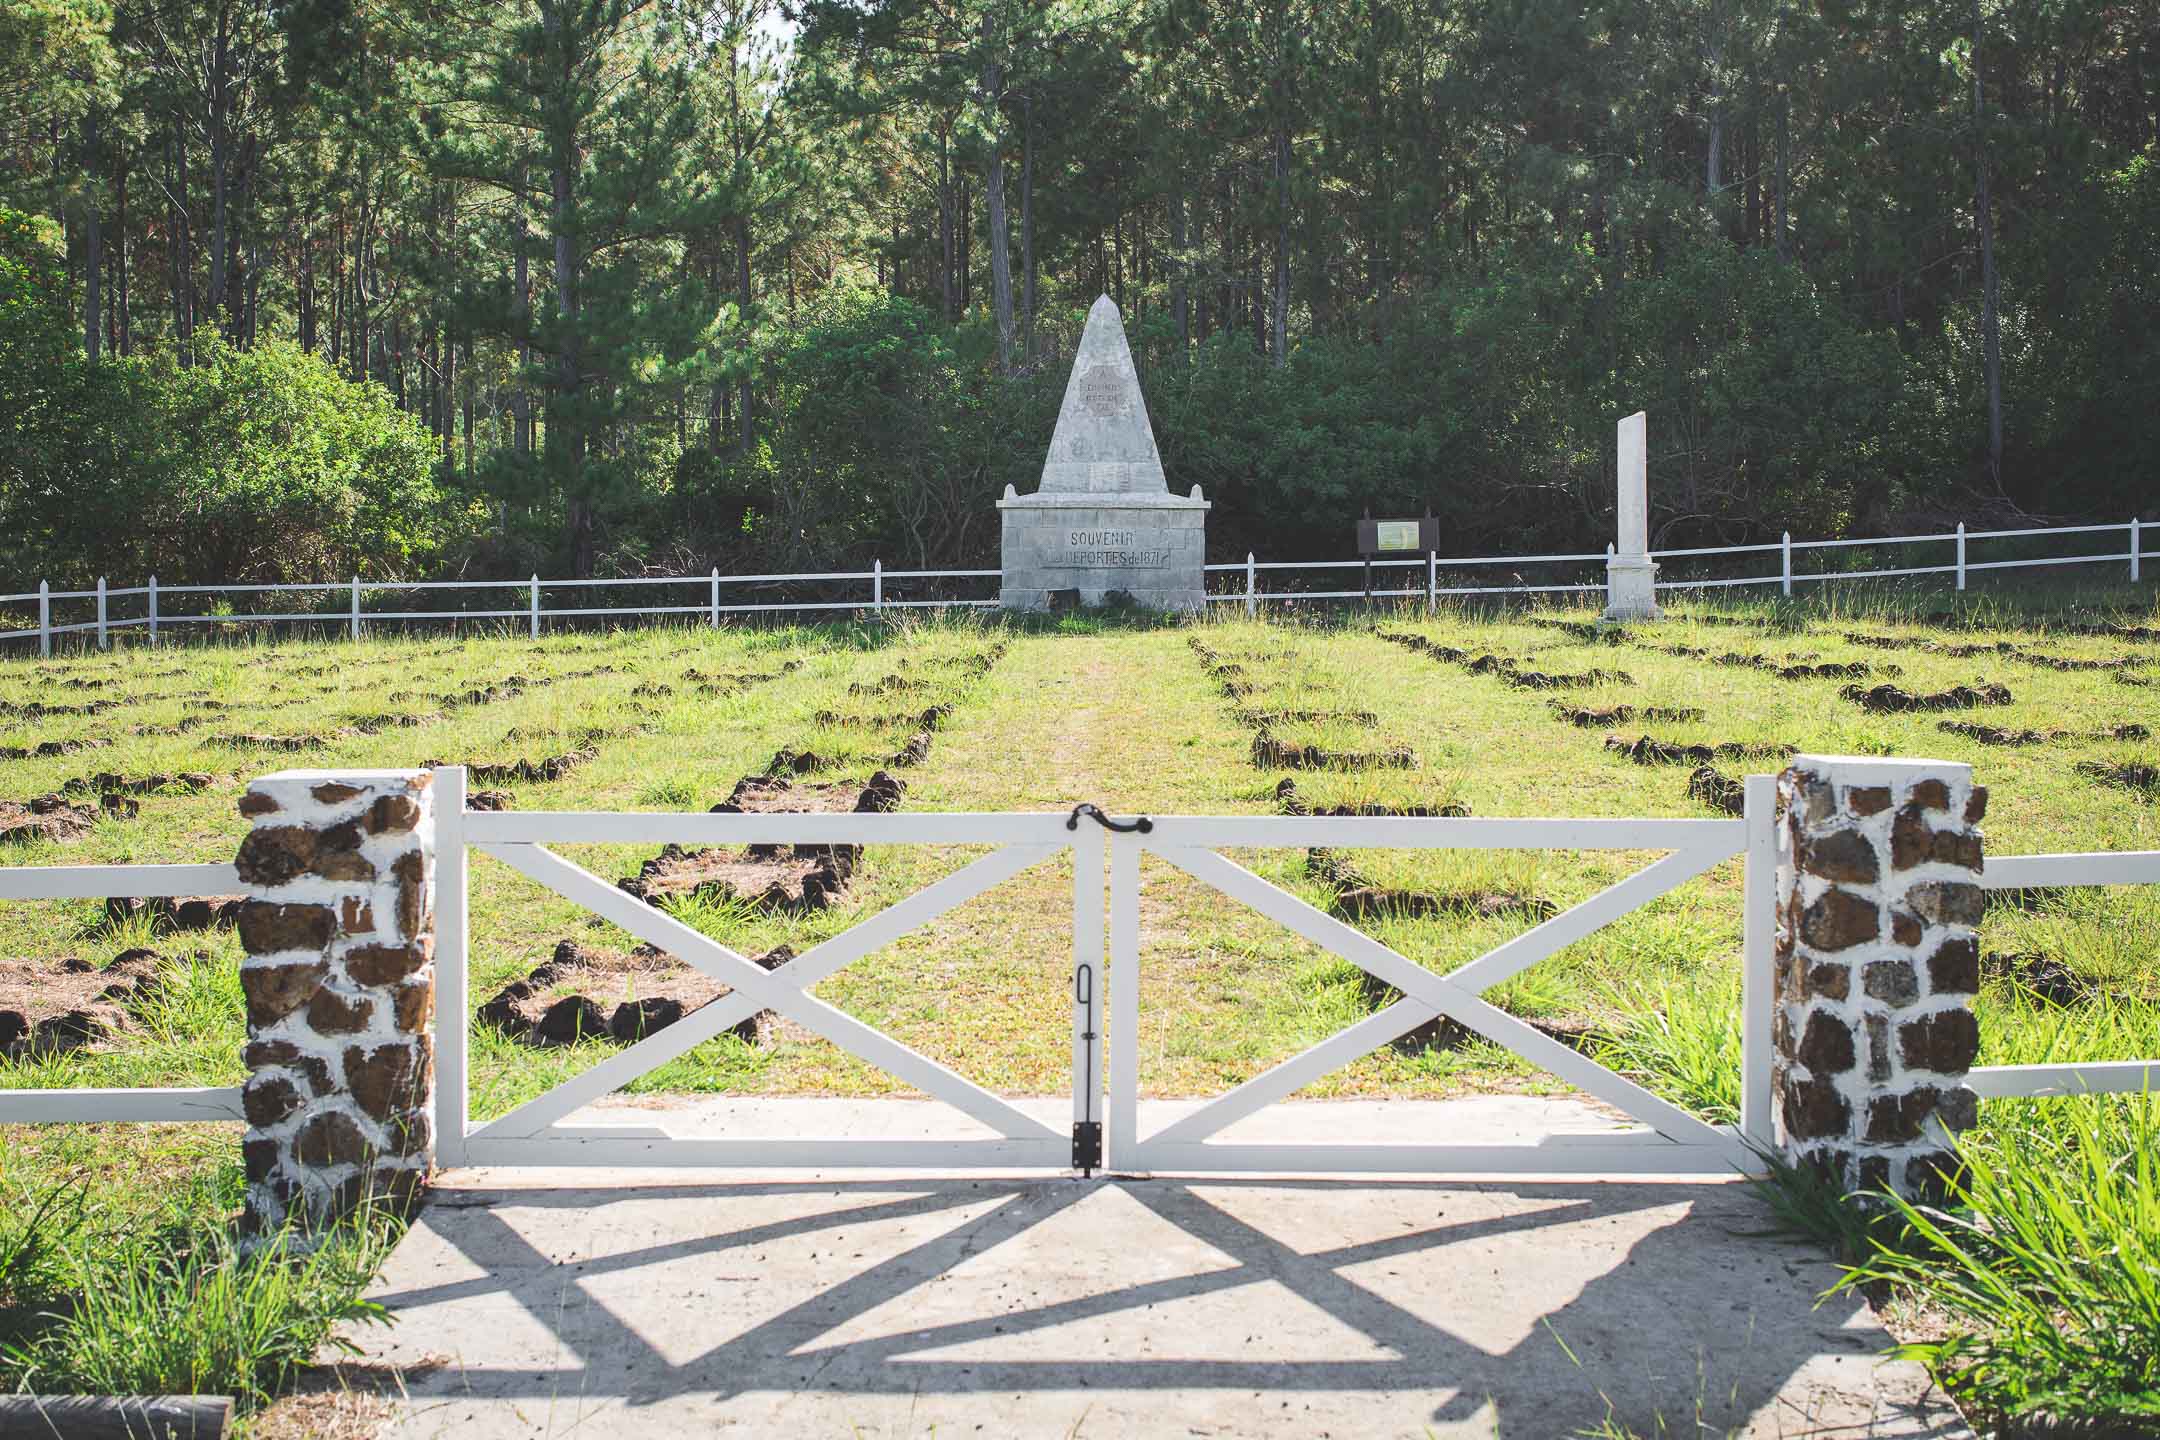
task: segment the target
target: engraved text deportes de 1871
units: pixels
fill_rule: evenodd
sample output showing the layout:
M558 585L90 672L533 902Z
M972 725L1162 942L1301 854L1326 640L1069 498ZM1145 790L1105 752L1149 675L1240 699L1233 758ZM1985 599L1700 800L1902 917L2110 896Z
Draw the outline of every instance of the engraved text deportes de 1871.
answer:
M1136 568L1160 566L1168 562L1169 548L1134 549L1139 532L1131 530L1073 530L1068 532L1068 549L1063 559L1064 565L1085 568Z

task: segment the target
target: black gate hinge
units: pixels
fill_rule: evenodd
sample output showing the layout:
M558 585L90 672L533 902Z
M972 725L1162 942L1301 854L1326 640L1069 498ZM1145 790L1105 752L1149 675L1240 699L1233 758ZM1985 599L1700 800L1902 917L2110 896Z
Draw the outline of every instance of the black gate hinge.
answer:
M1091 1178L1093 1170L1101 1167L1103 1142L1102 1124L1098 1121L1075 1122L1072 1132L1072 1166Z

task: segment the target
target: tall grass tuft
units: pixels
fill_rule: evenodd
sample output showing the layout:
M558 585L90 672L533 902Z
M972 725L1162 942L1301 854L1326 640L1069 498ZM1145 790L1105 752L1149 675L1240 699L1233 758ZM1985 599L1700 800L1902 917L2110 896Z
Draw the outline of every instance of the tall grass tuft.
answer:
M1736 976L1728 984L1666 984L1648 1006L1638 991L1608 993L1605 1007L1627 1017L1620 1030L1599 1042L1594 1058L1716 1125L1739 1123L1742 1038L1738 1023L1741 1007L1740 988Z
M386 1311L360 1296L396 1238L395 1217L371 1208L337 1227L304 1253L290 1225L243 1257L221 1211L197 1193L177 1198L151 1223L96 1234L63 1228L71 1211L64 1202L49 1206L49 1218L23 1228L36 1234L49 1308L29 1317L0 1348L0 1375L10 1387L34 1393L132 1394L187 1393L232 1394L251 1406L264 1403L327 1342L353 1350L332 1328L346 1322L387 1323Z
M2160 1432L2160 1096L2051 1101L2045 1123L1996 1125L1986 1137L1959 1147L1966 1168L1942 1209L1889 1198L1904 1231L1893 1240L1877 1239L1839 1288L1886 1282L1947 1319L1945 1338L1903 1345L1898 1353L1923 1363L1947 1391L2004 1425L2046 1417L2109 1422L2144 1421Z

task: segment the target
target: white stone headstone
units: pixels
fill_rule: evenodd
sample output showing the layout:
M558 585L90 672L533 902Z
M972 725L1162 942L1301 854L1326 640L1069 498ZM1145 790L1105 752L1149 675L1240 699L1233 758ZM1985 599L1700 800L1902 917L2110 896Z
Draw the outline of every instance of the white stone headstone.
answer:
M1609 620L1656 619L1663 615L1655 600L1655 577L1658 567L1648 556L1648 527L1646 413L1639 411L1619 421L1617 432L1617 530L1614 550L1608 557L1608 604L1603 617Z
M1112 593L1124 593L1144 607L1188 611L1204 610L1204 522L1209 505L1196 485L1186 497L1170 493L1118 309L1106 294L1096 301L1089 314L1044 464L1039 493L1022 497L1009 488L1000 502L1003 582L999 603L1007 609L1043 610L1059 592L1073 593L1084 604L1099 604Z

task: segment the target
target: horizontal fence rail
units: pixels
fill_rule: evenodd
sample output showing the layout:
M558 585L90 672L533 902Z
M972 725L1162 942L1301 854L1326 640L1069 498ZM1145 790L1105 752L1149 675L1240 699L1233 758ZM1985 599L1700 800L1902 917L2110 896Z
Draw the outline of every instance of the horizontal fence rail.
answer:
M357 640L368 625L450 621L519 622L537 639L549 619L699 617L717 628L723 616L989 608L999 603L995 597L942 594L887 594L888 584L931 589L958 581L961 588L1000 578L1000 570L985 568L889 570L876 560L869 569L810 573L720 574L573 579L378 581L355 578L325 582L162 586L154 576L142 586L54 590L45 582L34 591L0 595L0 612L35 605L36 626L0 631L0 641L35 639L48 657L56 637L92 634L102 650L117 630L143 630L154 644L165 627L301 623L341 628ZM1777 573L1658 580L1655 589L1670 592L1776 586L1788 597L1799 586L1829 581L1950 575L1962 591L1971 572L2121 563L2132 582L2141 581L2146 529L2160 529L2160 521L2131 520L2118 524L1979 530L1866 538L1795 540L1787 533L1779 542L1650 551L1650 559L1697 561L1746 556L1779 556ZM1442 597L1603 593L1604 578L1539 583L1466 583L1478 569L1597 565L1610 551L1354 560L1225 562L1205 565L1206 574L1230 583L1206 596L1210 604L1242 604L1251 615L1263 604L1343 600L1420 600L1435 606ZM2124 548L2060 555L1970 559L1969 545L2080 536L2120 536ZM1795 556L1804 552L1942 546L1917 564L1810 570L1796 567ZM498 597L476 608L366 609L366 598L466 590L516 595L522 603L504 605ZM321 596L316 609L285 607L259 612L173 609L174 597ZM808 587L855 592L846 598L762 600L742 597L743 586ZM1308 572L1321 577L1320 588L1262 588L1261 576ZM658 593L654 603L561 603L577 591L584 599L625 591L633 595ZM1328 575L1361 571L1367 582L1355 588L1325 588ZM1374 572L1389 580L1405 570L1422 571L1421 584L1373 586ZM92 619L55 621L54 603L93 609Z
M2150 1059L1976 1067L1968 1072L1967 1083L1979 1098L2055 1098L2097 1093L2160 1092L2160 1057ZM2160 885L2160 851L2078 853L1988 857L1979 883L1986 890L2141 884Z
M0 1090L0 1124L233 1121L244 1119L240 1086L206 1087ZM241 888L236 865L226 864L107 865L0 868L0 901L123 897L160 898L235 893Z

